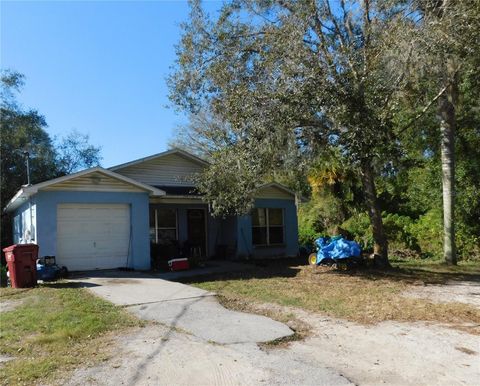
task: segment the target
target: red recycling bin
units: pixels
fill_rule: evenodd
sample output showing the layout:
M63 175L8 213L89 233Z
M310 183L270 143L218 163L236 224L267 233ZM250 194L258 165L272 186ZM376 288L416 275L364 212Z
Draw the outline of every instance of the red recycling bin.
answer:
M33 287L37 284L36 273L36 261L38 257L38 245L34 244L15 244L3 249L7 263L12 288L24 288Z

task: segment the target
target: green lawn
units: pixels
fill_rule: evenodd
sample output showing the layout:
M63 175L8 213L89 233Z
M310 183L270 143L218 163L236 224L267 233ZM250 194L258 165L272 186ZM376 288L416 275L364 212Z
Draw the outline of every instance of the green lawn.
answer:
M304 261L283 259L278 261L263 262L252 271L237 273L215 275L205 278L192 279L189 283L201 288L219 293L227 306L239 303L246 304L253 302L275 303L284 306L293 306L335 317L363 323L375 323L388 320L409 321L433 321L450 324L454 327L466 330L473 333L480 333L480 310L470 305L459 303L436 304L427 300L402 297L402 292L414 286L419 288L428 283L440 283L450 280L480 280L480 262L461 264L456 267L448 267L437 262L417 261L402 262L392 259L393 265L400 267L388 272L384 272L372 270L340 271L318 267L306 266ZM465 327L466 323L472 327Z
M106 349L108 332L120 330L140 325L139 321L122 309L92 295L85 289L72 287L67 283L54 283L40 286L33 289L18 289L4 288L0 290L0 301L4 303L20 301L20 305L13 310L0 313L0 353L15 358L5 363L0 370L0 377L2 384L30 384L50 382L59 379L77 366L93 364L106 358L108 354Z

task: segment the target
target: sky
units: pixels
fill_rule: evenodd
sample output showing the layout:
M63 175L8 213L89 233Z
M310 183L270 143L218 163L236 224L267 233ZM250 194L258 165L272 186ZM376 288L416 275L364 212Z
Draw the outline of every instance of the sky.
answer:
M0 68L15 70L25 75L26 84L18 98L24 107L37 109L46 118L48 125L47 132L53 137L60 137L74 130L90 135L90 143L102 147L102 166L108 167L167 150L176 126L187 123L187 118L184 114L176 112L169 102L166 78L175 62L175 47L181 36L180 23L188 19L188 5L186 1L57 1L51 2L1 1L1 39ZM207 1L206 6L208 11L214 13L222 4L217 1Z

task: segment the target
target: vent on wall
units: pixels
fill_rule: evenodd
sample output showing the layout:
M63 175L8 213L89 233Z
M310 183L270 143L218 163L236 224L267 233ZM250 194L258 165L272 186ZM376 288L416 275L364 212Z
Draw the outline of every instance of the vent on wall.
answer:
M90 178L92 182L92 183L97 185L101 183L102 178L100 176L96 175L92 175Z

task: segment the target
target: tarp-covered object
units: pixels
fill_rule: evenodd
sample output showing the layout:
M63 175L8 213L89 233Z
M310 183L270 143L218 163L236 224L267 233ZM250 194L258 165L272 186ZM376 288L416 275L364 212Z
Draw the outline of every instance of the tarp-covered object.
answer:
M361 251L359 244L354 241L347 240L340 236L334 236L336 237L329 238L323 237L319 238L314 242L317 247L317 257L316 264L321 264L322 262L326 262L325 259L333 259L331 260L343 259L353 257L360 257Z

